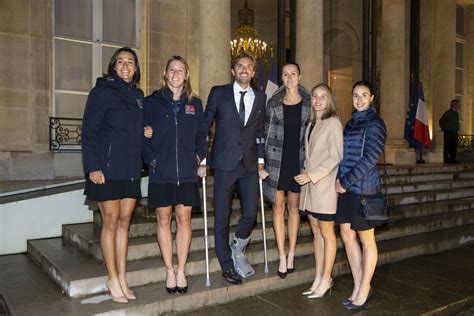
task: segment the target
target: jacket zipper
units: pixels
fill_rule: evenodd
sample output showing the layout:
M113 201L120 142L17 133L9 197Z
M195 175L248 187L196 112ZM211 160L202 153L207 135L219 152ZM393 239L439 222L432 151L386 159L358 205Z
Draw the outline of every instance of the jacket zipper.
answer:
M107 165L107 169L111 168L110 167L111 155L111 149L112 145L110 144L109 143L108 156Z
M179 176L178 151L178 127L177 114L176 112L174 117L175 121L175 136L176 146L175 144L176 152L176 165L177 179L177 183L178 187L180 185Z

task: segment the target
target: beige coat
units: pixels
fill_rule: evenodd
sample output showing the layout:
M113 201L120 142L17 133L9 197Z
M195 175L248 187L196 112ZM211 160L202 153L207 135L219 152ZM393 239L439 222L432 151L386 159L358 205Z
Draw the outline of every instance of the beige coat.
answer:
M327 214L336 214L337 194L335 190L335 183L339 164L342 159L343 153L343 127L338 117L331 117L317 123L312 132L308 142L308 136L311 127L307 128L305 139L305 169L312 181L301 187L301 192L300 205L300 209L316 213Z

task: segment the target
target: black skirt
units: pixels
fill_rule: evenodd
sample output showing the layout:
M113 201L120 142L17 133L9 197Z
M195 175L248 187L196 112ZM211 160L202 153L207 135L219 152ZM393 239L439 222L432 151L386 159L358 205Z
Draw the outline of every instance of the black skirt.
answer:
M148 207L150 212L154 212L156 208L160 207L173 206L181 204L185 206L200 207L201 205L201 201L198 183L196 182L186 182L179 185L172 183L154 183L150 182L148 188Z
M335 219L335 214L327 214L317 213L311 212L307 210L300 210L300 215L305 216L311 216L321 221L334 221Z
M338 224L346 223L350 223L352 230L361 231L368 230L380 226L389 222L388 220L380 221L382 220L366 220L360 217L361 211L361 204L359 195L348 191L343 194L338 194L337 209L335 220Z
M112 179L106 180L104 184L96 184L91 181L87 177L86 181L84 193L87 196L88 200L100 202L112 200L116 200L126 198L141 198L140 179L128 180L118 180Z

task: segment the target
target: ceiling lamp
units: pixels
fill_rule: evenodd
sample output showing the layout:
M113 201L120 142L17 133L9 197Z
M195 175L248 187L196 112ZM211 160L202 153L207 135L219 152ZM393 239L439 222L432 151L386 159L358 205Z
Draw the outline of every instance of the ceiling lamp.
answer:
M231 52L232 58L238 55L240 52L245 51L249 52L253 55L255 59L260 59L264 61L266 60L267 43L258 39L258 34L254 26L254 11L247 7L247 0L245 0L245 4L243 9L239 10L238 17L239 25L235 33L235 38L230 42L231 48Z

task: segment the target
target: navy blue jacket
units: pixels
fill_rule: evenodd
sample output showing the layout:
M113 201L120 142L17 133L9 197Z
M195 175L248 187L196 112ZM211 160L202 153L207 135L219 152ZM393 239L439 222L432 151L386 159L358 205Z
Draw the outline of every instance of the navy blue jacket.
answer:
M184 97L177 101L172 101L172 92L168 89L161 89L144 99L145 122L153 128L153 136L151 140L145 139L143 146L143 157L146 164L150 166L150 182L157 183L170 183L197 182L197 176L198 156L200 160L204 159L206 154L206 141L207 131L205 125L202 104L199 98L195 97L189 100Z
M209 130L215 119L215 132L210 159L210 166L215 169L225 171L232 171L236 166L241 158L247 171L257 171L258 167L258 158L264 158L264 128L266 97L264 93L254 89L255 97L254 103L249 117L244 127L240 119L234 99L233 83L222 86L216 86L211 89L209 96L205 114L206 125Z
M127 83L116 75L106 79L98 77L96 85L91 91L88 97L83 118L82 133L82 146L84 169L86 173L102 170L106 179L139 179L142 165L141 154L141 146L143 135L143 108L142 104L143 92L134 85Z
M339 165L338 178L343 188L351 192L358 194L374 194L380 192L381 188L381 184L377 166L377 162L383 153L387 134L385 124L371 106L367 111L359 112L355 111L352 115L352 119L347 123L344 129L344 138L343 159ZM364 151L361 157L362 144L364 131L367 127L367 131L365 141Z

